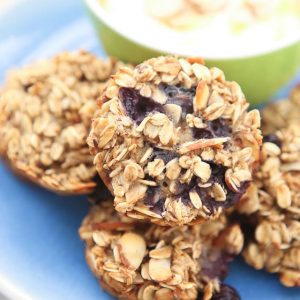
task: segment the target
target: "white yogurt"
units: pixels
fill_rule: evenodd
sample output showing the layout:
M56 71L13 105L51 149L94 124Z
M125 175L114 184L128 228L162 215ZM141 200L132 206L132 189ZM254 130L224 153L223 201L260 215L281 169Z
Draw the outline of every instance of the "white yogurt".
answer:
M192 53L206 57L231 57L248 55L250 53L261 52L273 45L284 41L300 39L300 0L99 0L111 19L125 33L146 45L151 45L155 48L164 49L170 52L182 54ZM193 6L190 2L200 3L200 6Z

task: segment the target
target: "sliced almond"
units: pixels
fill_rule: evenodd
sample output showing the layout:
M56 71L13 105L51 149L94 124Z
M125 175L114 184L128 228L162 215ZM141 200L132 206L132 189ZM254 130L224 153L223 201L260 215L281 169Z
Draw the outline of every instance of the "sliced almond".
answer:
M151 258L160 259L170 258L172 253L172 247L170 246L166 246L161 248L152 250L149 253L149 255Z
M141 264L146 253L146 244L144 238L136 233L128 232L123 235L118 242L117 246L119 251L120 257L121 262L127 267L133 270L134 270L138 269Z
M176 126L178 124L181 118L182 110L182 109L179 105L173 104L167 104L164 106L166 114L173 122Z
M149 262L149 274L153 281L154 280L160 282L164 282L170 280L172 277L171 266L171 262L170 258L166 259L156 259L152 258Z
M193 101L193 107L195 112L197 112L203 109L207 106L209 98L209 88L205 81L204 80L200 80L197 86L196 90L196 94Z
M179 154L185 154L189 152L205 148L210 147L221 145L225 143L231 139L229 137L225 137L223 138L219 138L205 139L201 139L190 142L187 142L178 147L178 150L177 150Z

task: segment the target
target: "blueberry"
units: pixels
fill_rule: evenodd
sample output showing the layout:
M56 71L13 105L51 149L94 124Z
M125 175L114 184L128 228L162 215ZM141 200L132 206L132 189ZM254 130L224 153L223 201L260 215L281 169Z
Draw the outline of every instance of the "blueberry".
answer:
M96 187L92 194L89 195L89 201L95 204L99 203L108 199L110 199L113 197L110 192L106 187L105 185L98 175L92 180L95 182L96 182Z
M218 249L209 249L209 252L208 252L202 256L201 261L201 268L202 266L201 272L201 276L205 276L212 279L217 278L222 279L222 280L227 276L228 272L228 266L229 262L233 260L233 256L227 253L223 252Z
M179 156L178 155L176 152L173 152L169 151L158 149L159 148L154 148L151 159L153 160L156 159L162 159L166 165L169 161L170 161Z
M221 119L217 119L212 121L207 122L207 127L205 128L193 128L193 134L195 139L204 139L220 137L227 137L231 135L231 130L226 121L227 120Z
M240 296L236 290L232 287L228 285L224 284L222 284L218 293L214 294L211 300L239 300L241 299Z
M239 294L238 293L234 288L230 286L225 284L221 284L219 292L214 294L210 300L239 300L241 299ZM198 300L202 300L204 295L202 294L204 293L199 293L197 299Z
M119 97L123 104L128 116L138 124L140 124L147 115L152 112L159 112L163 113L164 109L162 105L154 101L153 99L145 97L140 94L138 90L131 88L123 88L125 87L119 89Z
M268 134L270 135L266 135L263 137L263 141L264 143L268 142L276 144L279 147L281 147L281 142L279 138L274 134Z

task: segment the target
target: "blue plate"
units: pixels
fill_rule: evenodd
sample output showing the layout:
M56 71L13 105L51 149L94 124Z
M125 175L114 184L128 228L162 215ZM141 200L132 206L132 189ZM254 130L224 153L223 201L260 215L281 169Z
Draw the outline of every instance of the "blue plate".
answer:
M88 209L88 205L83 197L61 197L14 177L4 165L0 166L0 291L12 299L23 300L69 300L86 300L113 299L99 288L97 281L90 272L85 262L83 246L78 237L77 232L79 226ZM5 15L0 15L0 81L3 81L5 71L9 68L31 62L42 57L48 57L62 50L74 50L82 47L104 57L104 53L98 42L88 20L85 15L80 1L74 0L37 1L30 0L23 2ZM240 259L231 264L231 273L226 282L236 287L244 300L284 300L300 299L300 289L295 288L289 289L285 288L278 283L277 276L253 270L247 266ZM296 78L290 85L279 93L277 97L287 95L289 88L296 82Z

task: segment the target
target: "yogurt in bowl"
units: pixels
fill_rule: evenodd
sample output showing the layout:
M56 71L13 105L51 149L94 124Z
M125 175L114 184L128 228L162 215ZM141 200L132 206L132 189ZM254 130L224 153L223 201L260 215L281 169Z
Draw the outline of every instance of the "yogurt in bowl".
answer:
M102 41L103 46L109 54L129 62L138 63L148 58L162 54L176 54L184 56L200 56L204 58L208 66L217 66L224 70L228 80L236 80L242 87L250 102L257 104L267 99L286 82L293 76L300 65L300 0L85 0L86 5Z
M165 52L174 52L185 55L194 55L195 53L206 58L221 58L241 57L267 51L272 47L278 46L283 42L296 40L300 38L300 0L295 0L99 0L108 16L124 33L150 47L154 45Z

